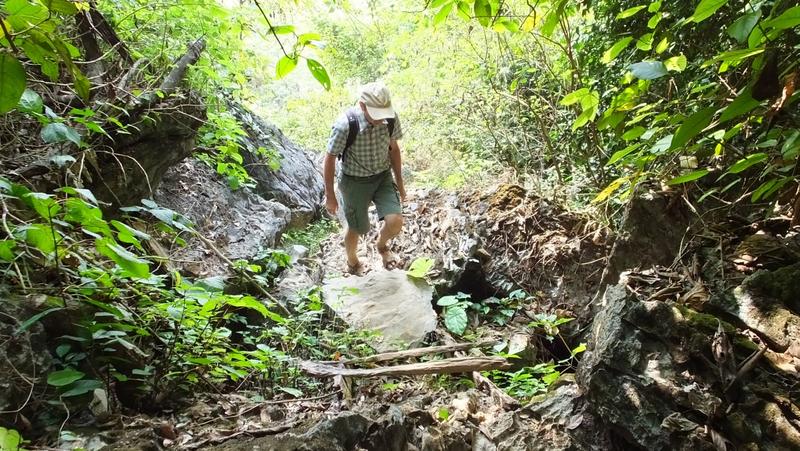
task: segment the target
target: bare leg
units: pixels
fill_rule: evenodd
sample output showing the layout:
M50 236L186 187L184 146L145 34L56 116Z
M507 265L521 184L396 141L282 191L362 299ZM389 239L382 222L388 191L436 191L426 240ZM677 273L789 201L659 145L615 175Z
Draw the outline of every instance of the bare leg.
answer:
M357 249L359 238L359 234L351 229L348 228L345 234L344 241L347 259L347 264L350 269L354 272L360 265L360 263L357 254Z
M395 260L394 256L388 247L388 241L397 236L402 229L403 223L403 218L401 214L391 214L384 217L384 224L380 232L376 245L377 249L380 254L383 261L383 265L388 269L395 264Z

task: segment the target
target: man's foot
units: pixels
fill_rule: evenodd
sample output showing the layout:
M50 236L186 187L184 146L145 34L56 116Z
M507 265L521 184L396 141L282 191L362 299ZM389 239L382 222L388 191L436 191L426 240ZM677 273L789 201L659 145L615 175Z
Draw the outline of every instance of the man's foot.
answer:
M383 265L385 269L390 270L397 268L399 263L394 253L390 250L388 246L384 245L385 246L376 246L377 250L381 257Z
M346 267L346 272L352 275L361 276L363 273L365 268L363 264L359 261L358 261L354 264L350 264L352 263L347 262Z

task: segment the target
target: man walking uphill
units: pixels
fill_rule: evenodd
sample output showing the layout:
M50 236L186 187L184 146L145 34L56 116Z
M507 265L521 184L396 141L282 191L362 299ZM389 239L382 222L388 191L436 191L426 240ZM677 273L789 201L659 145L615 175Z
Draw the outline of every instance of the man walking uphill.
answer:
M392 269L396 264L395 257L390 250L388 244L401 230L403 224L401 201L406 199L401 170L401 155L397 141L403 136L400 122L392 106L388 89L380 82L368 83L361 88L357 105L349 109L334 124L328 144L323 170L327 210L334 216L339 207L334 190L334 175L337 156L342 160L342 169L338 184L342 202L342 207L347 226L344 240L347 258L347 268L350 273L357 274L363 269L356 252L359 236L367 233L370 227L368 213L370 203L375 203L379 218L384 221L376 246L385 268Z

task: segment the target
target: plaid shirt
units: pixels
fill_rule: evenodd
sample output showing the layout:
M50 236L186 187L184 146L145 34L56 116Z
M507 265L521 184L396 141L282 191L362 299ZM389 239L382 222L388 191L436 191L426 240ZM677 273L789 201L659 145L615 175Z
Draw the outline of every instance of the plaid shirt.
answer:
M363 111L359 108L353 108L358 124L359 130L355 140L344 156L342 168L343 173L350 176L365 177L375 175L389 169L391 165L389 155L389 149L390 139L388 131L388 126L385 121L381 124L374 126L367 121ZM349 125L346 115L342 113L333 126L326 151L332 155L340 155L344 150L349 130ZM402 131L399 118L395 117L392 139L398 140L402 138Z

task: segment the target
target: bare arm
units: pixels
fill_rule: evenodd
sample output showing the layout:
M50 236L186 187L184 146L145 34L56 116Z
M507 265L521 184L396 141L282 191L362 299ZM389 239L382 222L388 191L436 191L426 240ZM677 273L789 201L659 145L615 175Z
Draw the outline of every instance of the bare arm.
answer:
M326 154L324 159L323 168L323 173L326 208L331 215L335 215L338 208L338 203L335 196L334 187L335 168L337 156L330 154Z
M390 143L390 160L395 182L402 201L405 201L406 194L402 174L402 161L400 149L397 140L392 139Z

